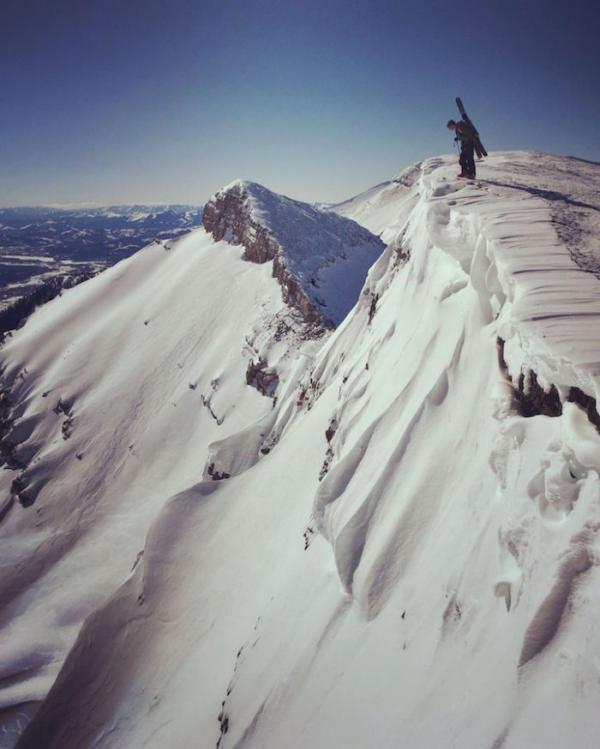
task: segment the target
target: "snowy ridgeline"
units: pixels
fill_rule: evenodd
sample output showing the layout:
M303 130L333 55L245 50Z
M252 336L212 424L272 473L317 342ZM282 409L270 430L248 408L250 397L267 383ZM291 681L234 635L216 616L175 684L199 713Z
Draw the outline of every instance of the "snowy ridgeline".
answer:
M274 193L258 184L237 180L219 191L207 204L204 211L204 226L216 240L224 239L244 246L246 259L259 263L273 261L273 274L281 284L284 301L299 310L306 321L333 327L342 321L356 302L364 282L367 271L381 254L385 246L382 240L355 222L331 212Z
M279 206L287 201L248 183L226 188L235 209L209 228L228 243L199 230L168 246L152 246L43 307L4 347L3 450L2 562L1 747L39 748L188 747L353 747L596 747L599 728L599 581L600 441L596 400L600 394L599 166L572 159L516 152L493 155L480 167L481 183L459 182L451 158L430 159L332 210L382 237L387 246L372 267L357 302L335 331L314 335L314 320L289 307L272 262L248 263L253 251L281 253L303 294L322 264L294 266L295 250L308 259L302 221L314 221L309 210L295 227L278 224ZM332 250L327 269L345 259Z

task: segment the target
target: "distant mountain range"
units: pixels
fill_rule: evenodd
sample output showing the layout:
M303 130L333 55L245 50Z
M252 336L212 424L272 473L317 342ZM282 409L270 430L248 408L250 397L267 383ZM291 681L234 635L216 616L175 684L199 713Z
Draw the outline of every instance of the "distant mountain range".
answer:
M202 207L178 204L168 205L135 205L97 206L91 205L0 208L0 307L4 308L48 279L58 276L94 272L102 269L132 254L154 240L180 236L202 222Z

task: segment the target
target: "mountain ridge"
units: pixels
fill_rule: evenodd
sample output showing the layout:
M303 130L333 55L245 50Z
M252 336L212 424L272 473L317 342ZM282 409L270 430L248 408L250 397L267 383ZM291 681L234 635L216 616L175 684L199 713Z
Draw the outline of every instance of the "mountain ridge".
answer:
M259 263L273 261L273 274L278 280L286 303L299 310L306 322L333 328L341 322L355 302L368 269L385 247L383 241L355 222L320 209L313 205L279 195L256 183L245 180L236 180L220 190L205 204L203 220L205 229L218 241L222 239L244 246L247 260Z
M41 568L41 540L52 550L64 540L65 525L50 529L53 512L86 519L86 535L69 525L80 555L62 568L52 560L4 617L8 655L3 663L6 728L20 735L19 748L186 747L194 740L221 747L312 747L483 746L596 746L598 673L595 663L600 512L600 437L590 417L598 413L598 279L575 262L573 254L595 258L596 167L517 152L491 154L477 183L456 180L454 157L426 158L405 181L384 183L341 205L386 242L348 316L333 330L309 339L285 303L269 265L244 262L244 247L212 239L203 228L165 249L154 245L111 270L113 277L86 282L38 311L1 353L20 448L69 471L26 509L15 503L0 526L23 575ZM65 492L70 474L96 458L90 441L80 461L75 454L85 434L106 431L119 437L109 461L100 449L88 479L110 472L94 507L87 492ZM274 390L256 391L247 364L261 361L279 376ZM574 386L595 403L579 404L568 398ZM137 297L117 306L121 290L134 285ZM63 441L60 430L71 418L72 436ZM71 320L62 344L52 337Z

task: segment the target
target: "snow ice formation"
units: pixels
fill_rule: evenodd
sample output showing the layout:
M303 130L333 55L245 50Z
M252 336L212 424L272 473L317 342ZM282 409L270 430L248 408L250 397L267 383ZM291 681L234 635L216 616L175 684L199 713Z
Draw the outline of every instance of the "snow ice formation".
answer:
M600 165L530 152L496 153L479 166L481 182L460 181L451 157L431 158L329 211L305 244L311 211L279 213L280 197L244 182L233 190L252 213L236 237L235 222L194 232L172 243L154 244L41 308L3 347L3 470L0 689L3 748L91 749L188 747L318 749L596 747L599 728L600 442L597 403L600 392ZM274 254L261 264L244 262L248 227L272 239L304 293L311 274L333 267L359 294L335 330L314 334L313 321L300 317L273 272ZM365 279L344 248L349 225L337 216L357 222L386 243ZM335 310L337 286L325 284L327 309Z

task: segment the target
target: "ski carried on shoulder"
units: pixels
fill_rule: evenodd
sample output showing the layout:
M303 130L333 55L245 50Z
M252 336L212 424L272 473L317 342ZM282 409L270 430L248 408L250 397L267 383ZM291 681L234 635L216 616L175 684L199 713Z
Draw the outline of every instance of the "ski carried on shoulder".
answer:
M456 97L456 103L462 119L474 129L476 136L474 145L474 149L478 158L484 157L488 155L487 151L481 142L477 130L467 114L461 99L460 97Z

